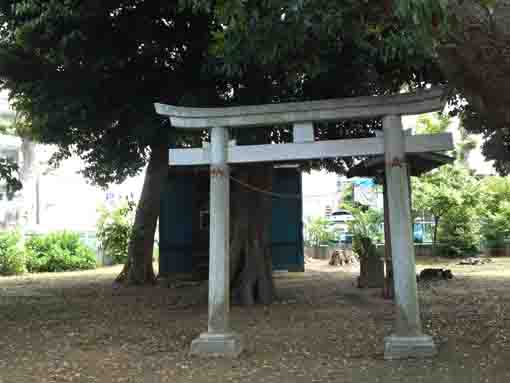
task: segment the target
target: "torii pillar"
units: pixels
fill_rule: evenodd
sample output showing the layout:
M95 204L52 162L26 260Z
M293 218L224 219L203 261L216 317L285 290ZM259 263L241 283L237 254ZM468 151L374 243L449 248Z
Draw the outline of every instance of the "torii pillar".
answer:
M229 247L229 231L230 172L228 162L228 128L215 127L210 129L211 138L210 179L210 246L209 269L209 300L208 331L192 342L190 353L200 355L218 355L232 357L236 357L243 351L242 342L240 336L230 331L229 315L230 303Z
M405 137L400 116L390 115L383 118L385 161L385 172L387 191L392 254L392 262L395 291L396 320L394 333L385 339L385 350L384 357L388 359L421 358L435 355L437 351L432 338L422 333L422 327L417 292L417 286L415 270L415 258L411 222L408 168L405 157Z

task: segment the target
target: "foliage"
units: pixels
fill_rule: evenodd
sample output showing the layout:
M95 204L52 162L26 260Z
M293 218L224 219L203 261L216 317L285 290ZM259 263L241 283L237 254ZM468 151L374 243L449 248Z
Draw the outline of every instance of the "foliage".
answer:
M94 183L103 186L137 174L155 157L162 152L167 155L172 132L167 119L155 113L154 102L192 106L217 105L226 90L225 82L210 65L209 53L212 35L219 27L207 12L193 12L188 8L180 8L176 1L156 0L149 1L119 0L94 2L73 0L65 1L2 0L0 4L0 86L8 90L13 104L40 142L57 144L58 150L52 161L56 163L75 152L84 162L83 174ZM159 203L138 203L135 228L144 228L144 235L133 234L129 257L152 258L152 248L144 242L152 244L159 211ZM146 179L152 179L142 193L146 201L159 201L159 191L164 179L157 172L169 162L158 158L154 161L159 166L147 166ZM135 277L129 272L128 282L136 278L140 284L154 279L152 269ZM129 262L136 270L144 262Z
M469 155L473 150L477 147L478 143L477 139L471 135L469 133L461 124L459 127L460 139L456 146L456 156L458 161L463 165L467 166Z
M418 45L429 46L437 55L443 72L448 80L452 90L451 100L455 106L452 113L460 116L464 126L470 133L483 134L482 152L488 160L495 160L495 167L500 174L505 175L510 174L510 132L508 128L510 124L510 96L507 91L510 86L509 34L510 16L507 0L454 0L450 1L436 0L427 1L415 0L396 0L397 12L402 19L413 21L419 34Z
M452 116L441 113L431 113L433 114L424 115L419 118L417 122L416 131L417 134L438 134L447 132L448 129L452 123ZM462 165L467 166L467 162L470 152L477 147L477 140L460 124L458 128L460 135L460 140L457 142L455 150L455 155L457 159Z
M305 226L305 232L308 244L311 246L317 246L322 245L335 240L334 236L330 229L330 222L326 218L322 217L314 217L316 218L309 217L307 222Z
M349 222L349 230L353 235L353 239L352 250L361 258L369 256L376 255L375 244L382 241L383 235L382 225L384 220L382 212L371 208L355 208L351 210L354 219Z
M362 208L356 208L351 210L354 219L349 222L349 230L353 235L357 235L364 238L370 238L374 243L381 242L383 238L383 222L384 220L382 211L364 207Z
M79 1L58 2L42 1L1 1L0 21L3 28L0 43L0 70L2 87L8 89L14 106L26 120L41 141L57 144L60 150L56 159L66 158L75 150L86 163L84 175L101 185L120 181L139 172L146 162L150 145L167 139L168 129L161 129L163 120L155 114L153 103L159 101L175 104L190 103L201 97L208 99L216 94L215 84L203 67L212 25L206 15L178 9L173 2L161 1L140 2L136 1L83 2Z
M479 182L473 177L468 169L460 165L446 165L437 170L413 180L413 209L418 212L433 216L435 224L433 239L434 247L439 240L446 248L446 253L451 255L466 251L473 251L477 244L478 222L476 213L479 200Z
M353 209L354 203L354 184L352 183L347 183L341 192L341 199L340 197L341 202L339 208L341 209L345 209L349 210Z
M354 49L373 56L369 61L371 65L381 58L380 64L399 61L400 67L404 71L410 67L418 68L429 63L431 58L427 53L415 44L415 31L407 20L400 21L395 17L387 13L387 4L383 2L339 1L339 2L307 0L297 2L292 0L279 0L268 2L248 2L241 0L214 1L208 0L180 0L184 4L192 4L202 9L213 9L217 20L225 26L217 35L217 52L223 56L227 73L246 73L250 63L255 62L262 66L273 68L280 65L287 73L296 74L303 73L313 77L334 65L332 53ZM393 78L401 77L394 72ZM410 60L405 64L404 58ZM366 56L358 59L366 60ZM396 67L386 69L396 70ZM375 79L379 73L374 73Z
M8 158L0 158L0 179L6 183L7 191L11 196L16 192L21 189L22 185L20 181L19 168L16 162ZM11 135L16 133L15 131L14 116L10 113L3 112L5 113L0 113L0 134Z
M8 135L13 134L13 122L15 118L15 115L11 112L0 111L0 134Z
M417 122L416 129L416 134L438 134L446 132L451 124L451 118L447 115L439 113L431 113L433 114L424 115L419 118Z
M452 208L444 215L438 230L438 239L441 244L441 252L443 256L453 257L470 256L477 252L480 244L480 218L476 213L476 206L471 206L465 203L460 206Z
M155 101L176 105L207 106L230 104L252 104L395 93L405 84L411 90L444 81L433 57L415 44L415 35L410 23L399 21L383 12L384 5L361 2L299 1L282 0L267 2L189 0L173 1L160 0L144 1L133 0L93 2L71 0L66 2L23 0L0 0L0 85L8 89L16 107L24 116L41 141L58 144L59 150L57 160L67 157L75 150L86 163L84 174L99 185L119 181L140 171L154 153L154 145L165 146L170 139L167 120L155 115L153 105ZM320 124L316 130L317 136L326 139L373 136L381 126L380 120ZM261 133L242 129L243 133L234 130L233 135L238 141L279 142L293 134L287 126ZM345 173L354 159L341 159L310 162L312 166ZM136 214L135 227L155 228L156 213ZM192 138L172 137L180 145L202 140L204 134ZM132 236L139 242L151 234ZM146 245L129 248L146 250ZM148 206L139 202L138 209Z
M385 4L378 2L337 1L307 1L279 0L268 2L248 2L240 0L215 1L207 0L180 0L184 4L191 4L200 9L214 10L215 18L225 27L215 34L215 45L214 50L221 68L232 84L232 104L268 103L395 93L404 87L411 91L429 84L442 83L443 79L433 57L415 44L415 32L408 22L401 22L385 12ZM376 130L381 129L381 120L369 120L316 124L315 135L320 140L366 137L374 136ZM347 172L355 160L351 158L338 158L310 161L307 166L324 169L341 174ZM291 131L282 128L271 134L270 140L275 141L290 136Z
M92 250L82 243L78 234L65 231L41 235L36 235L30 238L26 241L25 246L27 253L27 267L29 272L49 272L94 269L96 266L95 256Z
M19 178L19 168L17 164L13 161L9 159L5 158L0 158L0 179L6 183L7 191L8 196L12 196L17 191L21 189L22 185Z
M24 273L26 270L26 264L25 255L19 233L15 232L4 232L0 234L0 275L16 275Z
M131 235L133 220L133 212L135 205L133 201L126 201L125 203L111 210L105 207L100 207L100 216L97 225L97 237L100 243L101 248L107 256L111 257L116 264L125 263L127 259L128 253L129 240Z
M482 181L481 189L482 205L480 209L481 221L481 232L484 239L492 246L502 245L505 239L510 236L510 180L505 177L490 177Z

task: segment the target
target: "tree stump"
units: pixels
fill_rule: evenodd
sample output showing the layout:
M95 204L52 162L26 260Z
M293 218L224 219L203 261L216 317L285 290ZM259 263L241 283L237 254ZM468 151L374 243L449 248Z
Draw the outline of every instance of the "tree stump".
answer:
M335 249L331 254L329 262L330 267L331 266L337 266L352 265L358 263L358 261L354 254L350 253L350 254L344 249Z
M360 258L360 275L358 279L358 288L380 288L384 286L384 266L383 262L381 258L375 254L371 254Z

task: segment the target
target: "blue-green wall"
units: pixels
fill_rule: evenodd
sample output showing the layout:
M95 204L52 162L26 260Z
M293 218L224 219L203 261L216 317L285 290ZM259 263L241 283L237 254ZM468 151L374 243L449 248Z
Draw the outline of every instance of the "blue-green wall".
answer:
M191 273L194 268L192 255L193 241L193 217L196 217L195 194L197 190L198 175L190 172L170 178L162 197L159 226L160 248L159 260L160 266L160 275L165 276L172 273ZM281 198L273 197L272 202L272 216L271 225L273 270L304 271L304 262L302 228L302 198ZM295 168L277 168L274 173L273 186L273 192L301 197L301 173Z
M159 269L161 275L165 275L170 272L177 273L189 273L192 269L192 215L193 205L194 183L193 176L186 175L178 178L176 182L168 182L164 191L161 202L161 207L159 223Z
M296 169L290 168L280 168L275 170L275 175L273 181L273 192L282 194L288 197L272 198L272 227L271 229L273 270L282 269L292 271L304 271L304 262L302 230L302 202L301 198L292 198L289 196L302 196L301 185L301 173Z

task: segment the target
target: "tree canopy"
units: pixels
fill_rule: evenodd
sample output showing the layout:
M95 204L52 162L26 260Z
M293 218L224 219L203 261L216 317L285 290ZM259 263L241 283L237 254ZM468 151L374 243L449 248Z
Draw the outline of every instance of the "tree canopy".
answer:
M153 103L157 101L180 105L213 105L219 103L224 88L214 71L209 70L208 54L213 32L218 28L207 12L197 12L179 6L173 2L128 0L124 1L85 2L76 0L61 2L50 0L40 1L0 0L0 86L9 90L14 107L27 123L31 132L40 142L57 144L56 162L76 152L84 161L84 173L87 178L101 186L120 181L137 173L148 163L147 173L132 232L129 260L139 260L132 269L143 270L136 277L130 274L138 284L153 280L152 263L152 249L156 224L159 213L159 194L166 179L170 130L168 124L155 113Z
M16 108L23 116L40 141L57 144L59 149L57 160L76 152L85 162L84 174L96 184L105 185L135 174L147 163L149 172L136 216L133 235L145 244L138 249L149 257L158 213L159 193L167 173L169 133L164 120L155 114L152 104L157 101L174 105L199 106L254 104L394 93L407 86L408 90L445 82L431 52L417 43L419 37L413 23L386 12L386 5L354 1L239 1L182 0L177 2L158 0L116 0L97 2L42 0L0 0L0 85L8 90ZM376 121L350 121L316 126L316 135L322 139L372 136L382 123ZM290 138L291 130L286 127L276 127L271 131L233 132L239 143L277 141ZM337 172L345 172L352 163L352 158L310 163Z
M3 0L0 4L3 37L0 46L0 76L3 87L9 89L16 107L28 116L41 141L59 144L61 159L76 151L86 162L85 174L95 182L102 185L122 179L139 171L146 162L149 144L160 141L162 120L154 114L152 103L156 100L179 105L214 105L224 102L240 104L382 94L398 91L404 85L413 88L444 81L430 53L416 45L417 35L411 23L403 22L385 12L385 6L352 1L332 2L303 1L243 2L234 0L219 2L180 0L180 5L162 1L110 1L105 3ZM370 135L372 130L379 127L378 122L346 122L335 126L334 130L321 127L317 134L328 138ZM345 170L345 164L338 164L331 170Z
M415 0L397 0L395 12L405 19L413 20L420 35L421 45L428 46L437 57L443 71L453 89L452 93L460 95L451 99L457 104L454 113L460 115L467 131L482 134L484 138L482 149L487 160L495 160L495 167L502 174L510 174L510 111L510 96L507 90L510 88L510 2L506 0L461 0L447 1L435 0L426 2Z
M424 115L419 118L416 125L416 134L437 134L446 132L452 122L449 116L439 113L435 113L431 115Z
M299 1L281 0L266 2L231 0L216 2L205 0L180 0L186 4L191 4L200 9L211 10L223 28L215 33L214 50L220 68L229 79L233 88L231 102L237 104L267 103L396 93L404 87L411 90L430 84L441 84L444 80L434 58L429 51L416 44L418 37L413 24L386 13L384 4L353 1ZM382 126L379 120L365 120L316 125L315 134L318 139L336 139L372 136ZM340 159L311 162L313 167L322 167L338 173L346 172L352 164L352 159ZM274 141L286 138L291 134L289 130L281 129L270 138Z
M193 104L203 97L209 105L217 101L216 82L205 68L205 57L214 26L207 15L179 8L170 1L114 1L102 2L10 1L0 1L1 38L0 43L0 77L2 87L9 90L15 108L29 120L40 141L58 144L60 159L76 151L85 161L85 175L100 185L117 182L137 173L146 162L150 145L167 139L168 129L162 129L162 120L154 113L153 102L160 101L176 104Z

